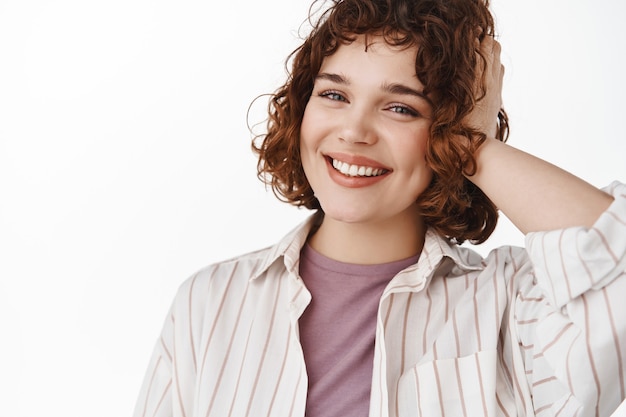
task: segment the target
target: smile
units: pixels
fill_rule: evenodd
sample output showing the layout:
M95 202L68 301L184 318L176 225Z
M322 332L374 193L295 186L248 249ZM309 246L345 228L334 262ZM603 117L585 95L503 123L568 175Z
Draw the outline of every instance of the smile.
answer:
M382 175L388 172L386 169L369 167L368 166L352 165L332 158L332 165L336 170L340 172L344 175L352 177L374 177Z

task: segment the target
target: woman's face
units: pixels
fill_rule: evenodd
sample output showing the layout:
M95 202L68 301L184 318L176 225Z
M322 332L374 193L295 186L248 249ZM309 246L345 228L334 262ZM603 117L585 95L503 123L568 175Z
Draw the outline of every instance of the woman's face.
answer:
M325 59L315 80L313 91L305 110L301 130L301 155L304 171L326 216L342 222L375 222L416 217L416 198L429 184L432 174L425 161L425 149L431 123L431 106L422 93L423 87L416 75L414 66L417 48L402 49L387 45L382 37L369 36L366 50L365 36L360 36L353 43L340 46L336 52Z

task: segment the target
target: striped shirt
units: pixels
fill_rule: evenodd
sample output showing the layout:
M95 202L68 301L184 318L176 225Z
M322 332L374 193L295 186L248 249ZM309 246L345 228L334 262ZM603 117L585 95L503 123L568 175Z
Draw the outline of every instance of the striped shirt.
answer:
M609 416L626 396L626 186L614 183L607 189L616 199L591 228L577 227L527 235L525 249L510 247L495 249L485 259L469 249L452 244L429 230L418 262L401 271L388 283L379 302L369 416L409 417L460 416ZM298 320L312 298L299 276L299 255L312 223L311 218L275 246L207 267L182 283L158 339L135 410L134 417L304 416L307 392L307 376L298 330Z

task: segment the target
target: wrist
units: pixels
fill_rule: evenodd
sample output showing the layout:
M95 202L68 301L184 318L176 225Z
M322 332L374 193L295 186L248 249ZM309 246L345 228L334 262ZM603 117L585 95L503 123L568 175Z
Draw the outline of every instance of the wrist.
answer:
M464 171L464 174L467 178L478 186L480 175L484 170L484 165L488 163L491 160L496 160L499 158L495 155L499 152L502 152L502 147L509 147L499 140L492 137L488 136L475 151L473 155L475 167L471 175Z

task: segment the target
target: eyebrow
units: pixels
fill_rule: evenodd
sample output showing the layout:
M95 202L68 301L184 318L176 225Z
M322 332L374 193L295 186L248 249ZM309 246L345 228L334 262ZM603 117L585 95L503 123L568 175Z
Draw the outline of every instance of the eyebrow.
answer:
M394 94L415 96L422 99L426 100L430 103L430 99L421 91L416 90L405 85L396 83L390 84L383 84L382 89L387 92Z
M426 101L430 104L432 104L431 100L421 91L414 89L402 84L397 83L393 83L389 84L386 83L382 85L381 89L386 92L393 94L414 96L422 99ZM316 77L316 79L326 80L332 82L343 85L350 85L350 81L343 76L338 74L328 73L319 73Z
M339 84L348 85L350 84L348 80L342 76L338 74L328 73L320 73L316 76L316 80L319 79L326 80Z

